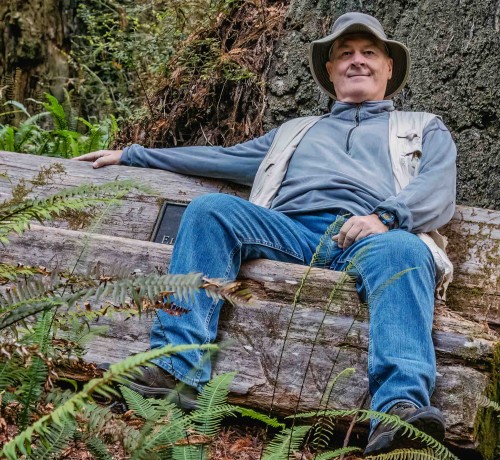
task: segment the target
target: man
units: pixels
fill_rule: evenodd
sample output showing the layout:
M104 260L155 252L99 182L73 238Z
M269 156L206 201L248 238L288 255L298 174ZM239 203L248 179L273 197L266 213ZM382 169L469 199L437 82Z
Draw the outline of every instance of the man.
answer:
M342 271L350 262L356 270L358 292L370 307L370 338L368 371L373 410L397 415L440 440L444 438L444 421L441 413L429 401L435 382L435 356L431 336L434 300L436 257L416 234L434 230L448 222L454 211L456 150L450 134L439 118L431 115L396 113L390 98L400 91L408 77L410 60L408 50L400 42L388 40L379 22L371 16L359 13L347 13L336 21L329 36L312 43L310 53L311 71L320 88L336 100L330 115L293 120L259 138L231 147L191 147L150 150L134 144L122 151L101 151L81 156L79 160L92 161L95 168L112 164L120 164L167 169L175 172L226 179L253 186L250 202L229 195L211 194L195 199L188 207L181 223L170 266L170 273L202 272L211 277L235 279L243 260L262 258L304 264L309 263L322 235L334 220L342 226L328 250L328 267ZM190 313L176 319L162 312L152 328L151 347L157 347L167 344L208 343L215 340L221 302L214 302L202 294L196 297ZM198 391L210 378L210 361L199 351L191 351L166 359L160 359L131 385L145 394L168 394L175 383L173 376ZM400 431L374 422L365 454L384 452L404 445L405 440ZM182 404L192 404L190 392L184 391ZM404 275L395 280L395 275L405 271Z

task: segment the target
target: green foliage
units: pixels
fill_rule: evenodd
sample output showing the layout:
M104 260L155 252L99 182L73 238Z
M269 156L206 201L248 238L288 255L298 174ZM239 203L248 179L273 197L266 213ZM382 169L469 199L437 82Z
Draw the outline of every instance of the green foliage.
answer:
M36 220L41 223L53 220L69 211L77 212L93 206L111 205L118 204L125 195L133 190L141 189L135 181L125 180L123 181L116 181L100 185L83 185L66 189L48 197L24 200L18 204L8 201L0 204L0 243L8 244L8 235L16 232L19 236L28 228L31 221Z
M43 390L43 387L47 379L49 369L44 359L49 353L50 341L49 336L54 313L44 313L38 319L34 327L33 333L27 336L28 341L38 346L39 356L34 356L27 373L27 377L16 392L23 407L23 409L20 420L20 424L21 428L25 428L29 423L30 414L39 400Z
M360 452L361 452L361 449L356 447L346 447L344 448L340 448L333 451L329 451L316 455L314 460L330 460L341 457L341 456L355 453Z
M181 2L174 2L167 0L126 0L118 2L111 0L89 0L85 2L79 2L77 16L84 30L82 34L73 38L72 55L73 63L80 73L80 78L76 82L76 90L81 100L87 102L83 108L88 115L94 115L101 118L109 113L113 113L125 119L142 114L141 107L148 97L147 90L158 86L157 80L167 72L167 64L190 35L212 26L220 15L228 12L237 2L233 0L189 0ZM204 54L197 60L203 61Z
M92 123L80 117L76 117L72 106L70 93L65 92L65 100L61 103L51 94L45 94L46 102L42 103L34 101L37 105L42 105L45 111L31 116L24 105L16 101L8 101L3 105L13 105L23 110L16 110L27 117L18 127L7 124L0 124L0 150L49 156L71 158L90 152L103 149L107 149L112 142L118 130L117 122L114 116L109 115L100 122ZM0 116L8 115L13 112L3 112Z
M387 460L440 460L444 457L436 456L434 452L430 449L421 450L405 449L399 449L392 452L378 455L365 457L366 459Z
M4 445L0 455L4 455L8 460L16 460L19 453L26 455L31 454L31 446L35 435L39 437L42 442L49 442L50 438L56 437L59 429L63 425L73 423L77 414L84 409L92 400L93 395L97 394L107 397L117 392L112 388L113 383L124 383L124 378L133 376L133 371L138 367L156 358L194 349L209 350L217 349L215 345L204 345L200 346L188 345L174 347L168 344L167 346L132 356L121 362L112 365L102 378L92 380L86 384L82 390L74 395L50 413L40 418L34 423L16 436L13 440Z
M443 460L458 460L458 458L454 455L440 443L432 437L420 431L410 424L402 420L397 416L370 410L355 409L351 410L327 410L321 411L300 413L289 417L296 419L305 419L318 417L352 417L356 416L357 422L361 422L370 420L377 420L391 428L399 427L403 429L402 435L418 441L432 450L434 454Z
M56 455L66 448L67 444L74 434L76 429L76 423L69 419L67 422L61 425L56 425L53 430L51 430L43 440L36 443L29 457L31 460L43 460L54 459Z
M85 444L95 460L113 460L113 458L108 451L104 443L100 439L96 437L92 437L85 442Z
M286 460L296 458L295 453L299 448L310 428L310 426L301 426L303 425L292 428L287 428L277 435L265 449L263 460Z
M195 424L197 432L207 436L213 436L220 431L220 424L225 415L233 414L231 405L226 405L225 402L229 393L229 387L237 373L232 372L231 373L223 374L216 377L205 386L197 401L199 407L192 413L191 418Z
M500 417L500 404L499 404L483 395L482 395L479 402L479 405L484 408L487 409L491 408L494 412L498 412L497 418L498 417Z

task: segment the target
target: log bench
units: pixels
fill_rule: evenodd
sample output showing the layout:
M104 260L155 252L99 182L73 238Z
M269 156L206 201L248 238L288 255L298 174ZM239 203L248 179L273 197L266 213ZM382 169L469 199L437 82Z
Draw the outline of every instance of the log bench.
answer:
M239 276L251 285L255 299L251 304L237 307L224 306L220 322L220 339L226 343L213 367L216 374L234 370L239 371L233 387L232 401L267 410L272 403L275 413L284 414L317 408L330 377L349 367L357 369L352 377L339 380L334 387L328 404L328 408L352 408L370 405L365 399L367 388L368 311L359 302L353 282L343 283L325 316L325 306L331 290L341 278L341 273L317 268L312 269L296 309L292 312L293 298L307 267L265 260L244 263ZM500 362L499 332L500 320L500 211L459 206L452 220L442 231L449 239L449 253L455 266L455 278L449 289L447 302L436 304L433 337L438 360L438 377L433 403L443 411L447 422L447 443L473 453L475 459L481 451L486 459L491 458L498 439L498 422L495 416L481 407L481 398L486 395L498 401L499 390L498 369ZM36 191L38 196L49 195L63 188L88 183L100 184L117 179L131 178L153 187L157 194L133 193L126 196L122 205L108 210L98 227L73 229L67 222L42 226L33 224L24 235L12 237L9 246L0 249L0 262L76 269L81 272L98 263L105 272L124 265L146 272L168 269L172 246L150 242L162 201L187 203L197 196L207 193L228 193L247 198L248 188L203 178L183 176L164 171L117 166L94 170L89 163L6 152L0 152L0 173L6 173L8 178L0 176L0 201L10 198L13 184L32 178L43 168L55 162L63 164L64 172ZM95 362L115 361L147 348L151 318L143 317L123 321L118 317L105 320L110 329L91 344L85 359ZM277 368L282 349L284 349L279 375Z

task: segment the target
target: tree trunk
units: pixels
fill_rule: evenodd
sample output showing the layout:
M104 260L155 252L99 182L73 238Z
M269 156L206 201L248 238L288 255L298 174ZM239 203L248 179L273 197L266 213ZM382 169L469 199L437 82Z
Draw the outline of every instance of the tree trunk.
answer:
M58 98L63 98L63 89L71 73L68 55L70 49L71 37L76 29L75 20L76 2L72 0L3 0L0 4L0 18L2 26L0 36L0 75L2 82L0 89L0 99L23 101L27 98L41 99L42 93L49 90Z

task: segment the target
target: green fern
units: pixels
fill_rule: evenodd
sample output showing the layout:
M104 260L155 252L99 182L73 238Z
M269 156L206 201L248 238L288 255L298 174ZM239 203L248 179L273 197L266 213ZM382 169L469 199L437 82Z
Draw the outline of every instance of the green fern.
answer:
M295 458L295 453L299 448L311 427L302 425L292 428L288 428L277 435L275 437L266 448L264 452L263 460L286 460Z
M28 339L39 346L39 356L33 357L32 363L27 374L27 378L22 384L18 392L20 395L20 401L23 407L20 419L21 428L24 429L29 423L29 419L32 409L38 402L43 391L48 374L48 368L43 358L47 357L49 353L50 343L49 336L53 319L53 314L46 313L39 318L34 328L34 334Z
M91 206L106 204L118 204L123 197L132 190L145 189L133 181L123 180L100 185L83 185L63 190L51 196L40 199L28 199L19 204L0 209L0 242L8 245L8 235L15 232L20 235L28 228L31 221L36 220L42 223L47 220L53 220L64 212L73 211L80 211Z
M326 416L333 417L352 417L356 416L358 422L373 420L377 420L391 428L399 427L403 429L403 435L411 439L417 440L433 450L434 453L443 460L449 459L454 460L459 460L448 449L432 437L420 431L408 423L402 420L397 416L370 410L353 409L351 410L328 410L302 413L290 416L297 419L306 418L310 418Z
M441 460L443 457L435 455L431 449L422 450L406 449L400 449L387 453L383 454L379 454L375 456L369 456L365 457L366 459L387 460Z
M491 408L495 412L500 412L500 404L494 401L483 395L482 395L479 400L479 405L484 408L487 409ZM500 417L500 414L497 416Z
M219 432L221 423L224 416L233 413L232 406L226 404L227 399L229 392L229 388L234 379L236 372L229 372L231 373L222 374L216 377L205 385L200 395L197 400L198 407L191 415L191 419L195 424L197 432L210 437L215 435Z
M187 444L179 446L177 445L173 447L172 452L172 460L205 460L207 457L206 451L204 446L200 445Z
M238 414L242 416L251 418L252 420L256 420L264 423L270 427L283 429L287 426L283 423L279 422L276 418L270 417L266 415L251 409L237 406L232 406L231 411Z
M26 374L26 370L18 356L15 356L5 362L0 362L0 392L1 392L9 388L15 388L19 386L24 379Z
M61 426L54 427L56 428L50 432L43 441L37 443L29 456L29 460L46 460L56 458L55 456L65 449L69 440L71 439L76 429L75 421L67 419Z
M93 459L98 460L113 460L113 458L110 454L105 445L99 438L95 437L91 437L84 442L87 448L92 455Z
M24 266L20 265L16 266L4 263L0 263L0 284L7 282L15 281L20 277L27 278L40 273L40 269L37 268Z
M11 152L15 151L15 128L10 126L4 126L0 125L0 150Z
M131 356L122 362L112 365L102 378L92 380L85 385L83 389L49 414L45 415L19 434L4 446L0 454L4 456L9 460L17 460L19 454L30 455L33 438L36 434L42 441L53 434L56 429L71 420L91 402L93 394L98 394L107 397L117 392L111 387L113 383L125 383L125 376L130 378L137 367L159 357L194 349L209 350L216 350L216 345L201 345L203 346L185 345L176 347L169 345L143 353Z
M313 426L311 435L312 439L311 445L316 449L320 450L326 448L332 438L334 433L335 423L335 419L331 417L319 417Z
M68 117L63 107L55 97L47 93L46 98L48 102L42 104L46 110L50 113L53 119L55 127L59 130L65 130L69 129L69 122Z
M312 432L312 445L318 450L326 448L332 437L334 432L335 422L332 417L317 417ZM329 401L334 388L337 382L342 379L351 377L355 372L355 368L346 368L340 372L332 379L328 383L323 393L319 406L320 410L327 407Z
M333 451L324 452L320 454L317 454L314 458L314 460L330 460L343 456L363 451L362 450L362 449L355 447L343 447L345 448L340 448Z
M166 417L172 410L172 404L164 400L160 400L151 398L146 398L135 391L125 386L120 386L120 390L126 402L128 408L133 411L135 415L147 421L158 421L158 420Z
M178 441L185 438L192 429L192 425L190 419L179 408L165 400L157 400L150 398L146 398L134 391L122 385L120 389L129 409L133 411L135 415L147 421L140 431L140 435L137 440L137 444L133 451L132 459L136 460L149 459L153 458L154 454L162 452L170 452ZM187 455L188 451L182 453Z

